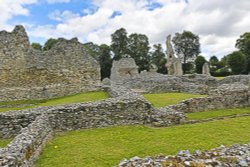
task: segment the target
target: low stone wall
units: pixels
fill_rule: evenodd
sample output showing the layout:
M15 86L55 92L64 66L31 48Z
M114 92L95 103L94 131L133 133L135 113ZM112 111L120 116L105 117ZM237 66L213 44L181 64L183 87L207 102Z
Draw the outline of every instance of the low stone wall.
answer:
M226 77L218 82L220 83L218 84L233 84L238 83L246 85L250 85L250 75L232 75L234 76L230 76Z
M37 116L41 115L42 114L39 114L43 112L38 108L34 109L18 111L14 111L4 112L0 113L0 138L10 138L15 136L20 133L20 131L21 129L26 127L30 124L35 120ZM44 111L45 107L43 110Z
M7 101L26 100L31 100L33 99L38 100L54 98L61 97L74 94L81 92L92 91L96 91L100 90L100 86L101 85L92 83L92 85L85 85L82 87L78 86L80 85L70 84L59 84L49 85L42 87L21 87L1 88L0 91L0 101Z
M52 129L50 126L49 121L47 116L43 115L41 116L36 118L36 120L25 128L22 129L19 135L17 135L11 143L6 147L2 149L0 149L0 166L13 167L22 166L26 167L33 166L35 161L37 160L43 147L48 140L52 137Z
M51 125L53 129L58 131L71 130L86 128L93 128L110 126L117 125L147 124L150 123L149 120L150 116L153 111L153 107L148 103L142 99L138 98L129 99L125 98L120 98L116 99L110 99L98 102L78 104L58 107L53 108L47 111Z
M218 81L213 77L205 75L197 74L188 75L180 76L174 76L158 74L152 75L146 75L142 74L138 77L129 79L121 81L118 83L130 89L139 89L152 93L173 92L185 92L201 94L207 94L210 90L212 88L217 87Z
M105 100L95 102L83 103L60 106L46 107L42 107L26 110L0 113L0 137L12 137L17 135L10 145L0 150L0 166L32 166L41 151L41 149L45 142L50 138L53 131L58 131L73 130L85 128L93 128L117 125L146 124L151 124L158 126L176 124L180 123L184 116L184 114L176 112L172 109L170 113L166 110L158 110L153 108L151 104L138 94L121 87L114 86L106 88L112 97L116 97Z
M171 108L180 112L189 113L194 112L198 112L216 109L233 108L250 106L250 89L248 86L237 84L228 85L230 84L225 84L220 86L216 89L210 92L210 96L209 97L199 98L195 98L187 100L185 100L176 105L169 106L169 108Z
M203 151L198 150L193 154L186 150L181 151L175 156L168 156L160 155L155 157L151 157L149 156L145 158L134 157L129 160L125 160L121 161L118 167L163 167L167 166L190 167L249 167L250 165L250 160L249 156L250 152L250 143L242 145L234 145L230 147L221 146L218 148L213 149L209 151L201 152Z
M83 103L49 107L42 107L26 110L0 113L0 137L12 137L17 135L11 144L7 147L0 150L0 164L12 166L32 166L32 165L39 154L43 145L51 136L52 131L58 131L73 130L85 128L93 128L117 125L146 124L157 126L167 126L175 124L180 124L186 121L185 113L190 112L195 112L221 108L249 106L250 90L248 86L235 84L237 85L223 85L216 90L210 92L210 97L204 98L196 98L183 101L179 104L168 107L164 107L156 110L151 104L140 95L125 88L113 85L105 88L113 98L95 102Z

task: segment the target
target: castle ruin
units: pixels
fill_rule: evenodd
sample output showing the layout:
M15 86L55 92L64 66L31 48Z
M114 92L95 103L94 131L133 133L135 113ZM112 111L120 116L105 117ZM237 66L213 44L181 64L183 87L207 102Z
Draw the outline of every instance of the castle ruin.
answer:
M77 93L84 91L90 91L97 90L100 82L100 67L97 61L87 53L83 45L75 38L68 40L59 38L56 44L48 51L42 51L33 49L30 44L28 37L23 26L16 26L12 32L1 31L0 34L0 101L22 100L29 99L43 99L63 96L65 95Z

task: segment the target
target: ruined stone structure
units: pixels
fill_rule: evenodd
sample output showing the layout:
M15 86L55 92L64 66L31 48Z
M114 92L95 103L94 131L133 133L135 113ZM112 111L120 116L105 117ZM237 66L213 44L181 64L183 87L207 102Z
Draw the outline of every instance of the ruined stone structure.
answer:
M206 62L203 64L202 70L202 74L209 75L211 75L210 72L209 64Z
M174 124L179 124L184 117L184 114L173 111L167 112L168 111L155 110L149 102L144 99L141 95L134 93L122 87L113 86L106 88L112 98L101 101L60 106L48 107L42 107L20 111L13 111L0 113L0 137L7 138L16 136L12 142L6 148L0 148L0 166L13 166L28 167L33 166L38 157L41 152L44 145L51 137L53 132L58 131L73 130L85 128L94 128L118 125L148 124L152 124L166 126Z
M122 81L124 79L131 79L137 77L138 77L139 73L138 71L138 67L135 62L133 58L132 58L127 55L117 61L113 61L112 67L111 70L111 81L118 82Z
M243 84L225 84L212 91L209 91L209 96L204 98L196 98L183 101L178 104L158 109L156 109L146 100L140 95L131 91L131 90L112 84L106 87L105 88L112 98L95 102L72 104L62 106L42 107L19 111L12 111L0 113L0 137L12 137L16 136L12 142L7 147L0 149L0 166L32 166L39 155L44 145L51 137L53 132L86 128L94 128L118 125L149 124L156 126L167 126L184 123L189 123L185 116L185 113L193 112L206 111L210 109L216 109L236 107L250 106L250 90L249 85ZM177 80L180 82L191 79L194 81L212 86L213 80L208 81L204 80L204 77L183 76L181 80Z
M144 158L134 157L128 160L126 159L121 161L117 167L163 167L167 166L190 167L250 167L250 161L249 157L250 151L250 143L241 145L238 144L228 147L221 145L220 147L206 151L197 150L192 154L187 150L182 150L175 156L171 155L165 156L166 155L161 155L154 157L148 156Z
M171 44L171 35L168 35L167 38L166 42L167 52L167 62L166 66L168 70L168 74L171 75L179 76L183 75L182 64L180 59L178 56L177 58L175 57L173 48Z
M59 39L55 46L48 51L41 51L32 49L30 45L29 40L24 28L21 26L16 26L13 32L0 31L0 101L18 100L25 99L42 99L62 96L79 92L97 90L100 82L100 68L98 62L87 53L83 45L75 38L71 40Z
M149 72L145 73L140 73L139 77L131 79L126 79L119 83L120 84L130 89L139 89L144 91L145 92L153 93L166 92L186 92L193 93L206 94L210 91L209 90L214 88L218 86L218 81L213 77L207 75L195 74L191 74L180 76L165 75L156 73L157 74L152 74Z
M138 124L158 126L167 126L185 123L194 123L186 119L185 113L197 112L225 108L250 106L250 75L234 76L227 77L220 81L211 76L194 74L194 75L175 76L158 74L154 71L138 74L137 66L132 58L126 57L119 61L115 61L112 68L111 81L107 79L103 81L104 84L103 89L108 92L111 98L99 101L86 103L71 104L59 106L41 107L19 111L0 112L0 137L5 138L14 137L13 141L6 147L0 149L0 166L13 166L28 167L33 166L46 142L53 137L54 132L80 129L85 128L96 128L117 125L131 125ZM99 82L99 66L94 59L88 56L83 46L75 39L69 41L62 39L49 51L42 52L31 49L29 44L27 35L22 27L18 26L12 33L0 32L0 58L1 62L0 67L0 99L10 99L41 98L53 97L79 91L96 89L95 84ZM124 167L138 165L156 166L159 161L173 162L188 166L192 162L202 162L204 166L210 163L224 164L220 161L221 156L224 158L235 156L236 161L230 162L237 166L247 166L250 164L249 155L249 144L232 148L224 149L218 154L218 159L214 159L214 153L205 152L206 156L199 152L199 155L190 156L188 152L182 152L173 158L166 157L141 159L137 158L121 162L119 166ZM175 105L155 109L143 96L132 91L131 89L141 89L151 92L187 92L208 94L208 97L200 98L195 98L183 101ZM203 160L205 156L209 161ZM2 45L5 41L8 45ZM21 93L28 91L25 95ZM226 150L229 154L224 154ZM212 161L209 157L213 157Z

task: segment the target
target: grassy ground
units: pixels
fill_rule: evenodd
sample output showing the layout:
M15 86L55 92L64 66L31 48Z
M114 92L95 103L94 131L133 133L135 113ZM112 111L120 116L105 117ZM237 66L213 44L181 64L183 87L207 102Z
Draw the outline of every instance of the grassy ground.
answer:
M217 80L221 80L225 78L226 77L215 77Z
M9 139L0 139L0 148L2 148L6 146L6 145L10 143L11 140Z
M201 97L206 97L207 95L192 94L186 93L160 93L156 94L143 94L144 97L153 104L156 108L162 107L179 103L180 101L192 98Z
M103 99L108 98L108 94L105 92L101 92L101 91L99 92L89 92L81 93L77 94L54 99L33 101L24 101L6 102L0 102L0 112L2 112L12 110L19 110L24 109L37 107L42 106L52 106L66 104L83 102L94 101ZM19 107L1 108L1 105L19 105L26 104L31 105L29 106Z
M66 132L55 137L55 138L52 142L48 143L41 157L36 164L39 167L109 167L119 163L123 158L130 158L134 156L138 156L143 157L147 155L156 155L160 153L169 154L175 154L182 149L187 149L193 151L197 149L205 150L217 147L222 144L225 145L231 145L235 143L245 143L250 141L250 133L246 133L250 130L250 117L242 117L240 118L236 118L197 124L185 125L163 128L153 128L141 126L126 126L84 130Z
M187 114L188 119L193 120L199 120L212 118L221 117L236 115L243 114L250 114L250 109L249 107L247 108L242 108L226 109L214 110L202 112L193 113Z

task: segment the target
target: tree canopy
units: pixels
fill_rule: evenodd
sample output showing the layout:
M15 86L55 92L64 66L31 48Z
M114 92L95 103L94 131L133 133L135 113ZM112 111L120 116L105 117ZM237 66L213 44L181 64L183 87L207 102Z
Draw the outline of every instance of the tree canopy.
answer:
M206 64L206 59L202 56L197 56L196 60L195 61L195 67L196 73L201 74L202 73L202 69L205 62Z
M166 60L164 52L163 53L163 49L161 45L162 44L157 44L153 45L153 51L151 53L151 63L156 65L158 69L157 72L159 73L166 74L167 72L167 70L165 65L167 60Z
M59 40L51 38L47 40L44 45L43 50L46 51L51 49L58 41Z
M111 53L111 49L108 45L104 44L100 45L98 61L99 61L101 69L101 79L108 78L110 77L111 70L112 64Z
M42 50L42 45L39 43L33 43L31 44L32 48L33 48L37 50L43 51Z
M94 42L87 42L89 43L85 43L84 45L88 51L91 56L97 60L98 60L98 59L100 55L99 56L100 50L100 46L97 46L99 45L92 43Z
M117 30L112 34L111 35L111 48L114 53L114 58L112 59L117 60L118 60L122 58L122 56L128 53L128 40L127 33L126 29L122 28L121 28Z
M245 65L246 61L245 57L241 51L236 51L228 55L228 57L227 62L232 71L233 74L238 74L242 73L245 68Z
M150 48L148 38L146 35L142 34L132 33L134 34L129 35L128 42L128 54L134 59L136 63L139 67L139 71L148 70L149 70L150 64L150 59L149 50Z
M172 40L176 54L181 58L185 66L185 63L186 65L188 59L196 57L200 52L200 47L199 36L192 33L193 32L187 31L183 31L183 33L175 33L175 35ZM184 73L186 71L185 67L184 69Z
M250 72L250 32L247 32L243 34L244 35L241 35L239 39L237 39L235 47L236 46L244 55L245 53L246 59L246 65L245 72L248 73Z

